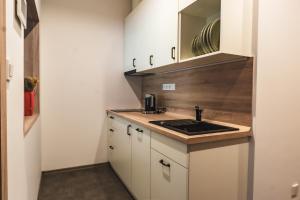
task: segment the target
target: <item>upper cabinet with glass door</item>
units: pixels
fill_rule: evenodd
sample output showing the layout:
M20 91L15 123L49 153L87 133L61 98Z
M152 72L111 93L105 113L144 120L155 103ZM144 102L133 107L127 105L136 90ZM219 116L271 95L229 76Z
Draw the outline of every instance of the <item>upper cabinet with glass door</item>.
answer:
M179 37L180 45L180 63L189 60L205 58L209 57L219 59L222 57L231 57L232 58L242 56L249 57L253 56L252 51L252 31L253 5L253 0L179 0L179 8L180 18L179 23L180 39Z

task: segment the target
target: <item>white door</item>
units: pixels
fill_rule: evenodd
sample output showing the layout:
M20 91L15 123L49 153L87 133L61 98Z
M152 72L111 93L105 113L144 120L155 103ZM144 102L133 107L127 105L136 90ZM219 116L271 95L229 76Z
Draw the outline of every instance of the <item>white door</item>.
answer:
M113 123L112 130L113 128L112 137L112 149L110 150L112 155L111 156L111 165L127 187L130 188L131 186L131 137L128 133L127 131L129 124L128 122L118 118L114 118L112 125Z
M176 200L187 200L188 198L187 190L188 184L188 170L155 150L151 149L151 200L165 200L169 199Z
M150 132L149 130L142 127L137 126L133 126L132 137L132 191L137 200L150 200L150 144Z

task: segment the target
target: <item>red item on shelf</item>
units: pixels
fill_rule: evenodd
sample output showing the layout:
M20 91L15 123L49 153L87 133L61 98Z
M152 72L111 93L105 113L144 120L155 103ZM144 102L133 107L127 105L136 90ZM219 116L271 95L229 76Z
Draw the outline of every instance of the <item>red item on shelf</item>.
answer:
M32 116L34 112L35 102L35 92L25 92L24 97L24 112L25 116Z

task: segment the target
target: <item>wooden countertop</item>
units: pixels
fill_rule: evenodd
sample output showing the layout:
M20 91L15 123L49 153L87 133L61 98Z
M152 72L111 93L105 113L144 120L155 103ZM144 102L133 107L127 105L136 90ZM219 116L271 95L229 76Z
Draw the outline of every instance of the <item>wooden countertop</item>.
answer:
M143 114L140 112L117 112L109 110L107 112L119 117L120 117L149 129L155 132L166 136L187 144L196 144L210 142L227 140L231 139L235 139L248 137L252 136L252 132L250 127L227 123L209 120L204 119L204 121L210 122L222 125L233 127L239 129L239 131L233 131L217 133L204 134L200 135L190 136L168 129L149 123L149 121L162 120L186 119L192 119L192 117L188 116L181 115L173 113L153 114Z

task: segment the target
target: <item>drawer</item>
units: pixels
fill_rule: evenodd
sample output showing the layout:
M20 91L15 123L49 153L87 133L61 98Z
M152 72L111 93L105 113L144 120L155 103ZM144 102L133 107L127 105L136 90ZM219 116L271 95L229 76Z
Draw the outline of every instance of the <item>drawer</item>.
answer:
M132 124L132 128L131 126L130 132L135 131L139 133L145 133L146 135L150 135L150 130L146 128L142 127L144 126L135 125L137 124Z
M127 126L130 124L129 122L119 117L117 117L113 115L109 115L108 118L108 131L111 132L117 132L126 133Z
M186 144L180 142L157 133L153 132L151 132L151 148L154 149L164 155L168 157L186 168L190 167L189 166L189 156L187 146Z
M188 200L188 170L182 166L173 161L167 157L152 149L151 152L151 199L156 200Z

